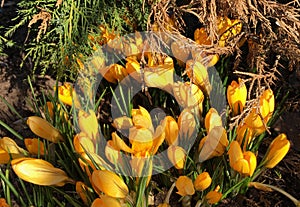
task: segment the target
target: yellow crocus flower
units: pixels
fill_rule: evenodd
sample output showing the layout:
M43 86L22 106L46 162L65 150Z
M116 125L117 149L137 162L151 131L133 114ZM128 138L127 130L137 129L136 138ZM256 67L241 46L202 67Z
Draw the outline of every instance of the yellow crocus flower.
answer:
M140 82L141 80L141 74L140 67L141 69L139 62L133 57L129 57L127 58L126 59L127 63L126 64L126 69L127 73L131 76L136 80Z
M75 188L77 193L80 197L86 206L88 206L88 203L87 192L89 189L89 187L82 182L81 181L77 181L75 185Z
M195 192L194 186L192 181L189 177L185 176L180 176L176 181L175 183L176 187L178 190L177 194L181 195L182 196L193 195Z
M24 141L26 148L29 152L30 154L39 155L44 155L45 153L44 149L45 151L44 143L38 139L36 138L28 138L24 139Z
M238 83L236 81L232 81L230 85L228 86L227 91L227 99L230 106L232 110L234 116L237 115L242 112L244 107L246 103L247 95L247 90L246 86L243 81L243 80L239 78Z
M68 106L72 106L72 94L73 88L71 84L69 83L64 83L64 85L58 87L58 96L59 100L65 104L70 105Z
M216 109L212 108L210 108L207 114L206 114L204 122L205 122L205 127L208 133L209 131L210 133L210 130L216 126L222 126L222 120L218 113Z
M186 63L186 70L187 74L191 81L199 87L205 94L209 95L212 89L209 80L208 72L207 69L201 62L192 60L188 60Z
M263 165L267 168L274 168L285 156L289 150L290 146L290 143L286 135L282 133L283 134L278 135L271 143L266 154L263 162L266 163Z
M96 198L91 205L91 207L122 207L120 203L120 201L119 201L115 198L104 195L100 195L102 196L100 198Z
M199 144L199 161L203 162L204 161L212 158L213 157L219 156L223 155L229 143L227 136L226 130L221 126L215 126L208 134L206 137L202 138L202 139Z
M108 196L115 198L124 198L128 195L129 191L127 186L124 182L123 179L113 172L106 170L96 170L92 173L91 182L92 182L94 187Z
M183 169L185 164L186 156L186 152L182 147L174 145L170 145L167 150L167 154L170 161L176 169Z
M252 176L255 170L257 164L256 157L253 152L247 151L243 153L239 144L237 141L232 141L230 145L230 147L228 151L229 157L229 161L231 168L243 175L250 176Z
M88 112L82 111L84 110L79 110L78 117L78 121L79 127L82 132L86 133L89 138L93 140L96 140L99 133L98 132L98 121L95 113L91 108Z
M237 134L236 141L242 146L243 150L246 150L246 148L251 142L254 136L256 135L253 129L249 127L244 123L245 124L239 124L237 128Z
M180 114L178 118L179 137L179 142L183 142L187 141L192 138L193 134L194 136L196 132L196 121L193 114L192 114L190 109L184 109Z
M152 120L150 115L148 111L143 107L139 106L139 109L132 109L131 113L132 117L132 121L135 127L139 128L143 128L150 129L152 132L153 130Z
M209 205L210 204L214 204L218 203L221 199L223 195L222 194L221 192L218 192L220 187L218 186L217 186L214 191L212 191L208 192L206 196L205 197Z
M58 168L56 168L50 163L46 161L41 159L29 158L18 158L11 161L12 168L18 177L26 181L37 185L50 186L63 186L67 183L73 183L74 181L70 178L67 175L64 171Z
M204 96L203 93L198 86L189 82L177 82L172 85L173 90L173 94L179 105L186 109L187 108L194 110L198 113L199 111L200 113L202 112Z
M49 122L44 119L37 116L32 116L27 118L27 125L28 125L32 132L38 136L48 140L54 143L58 143L60 141L64 141L64 139L63 137L57 129L52 126Z
M202 191L208 188L211 184L212 180L208 172L203 172L197 176L194 182L194 186L197 191Z
M177 123L175 119L171 116L166 116L162 122L162 126L164 127L165 133L165 139L168 145L177 145L178 143L178 134L179 128Z
M73 143L75 151L80 154L82 153L89 152L95 152L95 149L94 144L90 138L88 137L86 133L82 132L79 132L81 133L75 135L73 139Z
M16 154L23 155L21 154L26 155L28 152L22 148L17 145L15 141L8 137L4 137L0 139L0 147L6 151L8 153L18 155Z

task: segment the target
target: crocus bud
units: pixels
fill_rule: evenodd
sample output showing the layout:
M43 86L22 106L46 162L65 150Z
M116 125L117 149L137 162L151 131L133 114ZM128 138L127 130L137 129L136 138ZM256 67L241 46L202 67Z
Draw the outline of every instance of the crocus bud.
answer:
M214 191L212 191L208 192L206 196L205 197L209 205L210 204L214 204L218 203L221 199L223 195L221 194L223 193L218 192L220 187L218 185Z
M95 140L97 139L98 131L98 121L95 113L91 108L88 112L82 111L84 110L79 110L78 117L78 121L79 127L82 132L85 132L90 139Z
M205 117L205 127L208 132L213 128L216 126L222 126L222 120L218 113L216 109L212 108L211 107Z
M257 164L256 157L253 152L247 151L243 153L239 144L237 141L232 141L228 152L229 156L229 161L231 168L243 175L250 176L254 173L255 169Z
M207 69L203 64L198 61L188 60L186 63L186 71L188 76L194 84L196 84L201 90L205 92L205 94L209 95L212 89L211 85L209 81L209 77L208 74Z
M171 144L177 145L178 141L178 132L179 128L177 123L175 119L171 116L166 116L162 122L163 122L162 124L165 130L165 138L168 145L173 145Z
M120 203L116 198L110 197L106 195L101 195L101 197L100 198L96 198L91 205L91 207L122 207Z
M265 165L265 167L270 168L272 168L276 166L285 156L289 150L290 146L290 143L285 134L280 134L273 140L269 147L265 157L264 159Z
M148 111L143 107L139 106L139 109L132 109L131 113L132 115L132 120L135 127L140 128L146 128L151 130L152 132L153 130L152 120L150 115Z
M48 140L54 143L58 143L60 141L64 141L64 139L63 137L57 129L55 128L48 122L44 119L41 118L37 116L32 116L27 118L27 125L28 125L32 132L38 136Z
M177 169L183 169L184 167L185 162L186 158L186 154L185 150L181 147L179 146L172 145L168 147L167 151L168 157L170 161L174 166Z
M67 183L73 183L74 181L68 177L66 173L62 170L58 168L56 168L50 163L46 161L41 159L29 158L18 158L11 161L12 168L18 177L26 181L37 185L50 186L63 186Z
M91 152L95 152L95 149L94 144L90 138L86 136L88 135L87 134L83 132L79 132L81 133L75 135L73 140L73 144L76 152L80 154L82 153Z
M232 110L234 116L237 115L242 112L243 109L246 103L247 93L247 89L242 79L239 78L238 83L236 81L232 81L231 83L232 84L228 86L227 91L227 99L230 106Z
M197 191L202 191L208 188L211 184L212 180L208 172L203 172L197 176L194 182L194 186Z
M44 144L43 142L36 138L31 138L33 139L27 138L23 140L25 141L24 142L27 150L28 150L30 154L39 155L44 155L44 148L45 150Z
M176 181L175 185L178 190L177 194L181 195L182 196L193 195L195 192L194 186L192 181L189 177L185 176L180 176Z
M73 89L71 84L69 83L64 83L64 85L58 87L58 96L59 100L65 104L70 105L68 106L72 106L72 91Z
M180 114L180 115L178 118L179 135L180 139L179 141L182 143L183 142L188 141L193 138L194 135L195 137L196 129L196 121L194 117L194 116L189 109L184 109Z
M129 191L127 186L122 179L118 175L113 172L106 170L95 170L92 174L91 182L92 182L95 188L104 193L108 196L115 198L124 198L128 195Z

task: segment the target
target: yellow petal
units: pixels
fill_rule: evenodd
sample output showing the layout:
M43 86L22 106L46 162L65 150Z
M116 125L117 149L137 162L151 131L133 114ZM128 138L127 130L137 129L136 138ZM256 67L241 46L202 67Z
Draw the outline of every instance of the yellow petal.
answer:
M194 186L196 190L201 191L202 191L208 188L211 184L212 180L208 172L203 172L197 176L194 182Z
M178 141L178 132L179 128L177 123L175 119L171 116L166 116L162 122L162 124L165 130L165 138L168 145L173 145L171 144L177 145Z
M179 118L178 119L178 123L180 138L179 142L180 141L186 140L187 141L195 136L196 130L196 121L194 117L194 116L189 109L184 109L180 114Z
M64 141L64 139L63 137L57 129L55 128L48 122L46 120L36 116L32 116L27 118L27 124L33 133L34 133L38 136L48 140L54 143L56 143L60 141Z
M75 187L77 193L80 197L86 206L88 205L88 201L87 196L88 186L83 183L84 182L78 181L77 180Z
M82 111L84 110L79 110L78 117L78 121L79 127L82 132L86 133L89 138L93 140L96 140L98 135L98 121L95 113L91 108L88 112Z
M93 143L91 139L88 136L87 138L87 134L83 132L79 132L81 133L75 135L73 140L73 144L76 152L80 154L86 152L95 152L95 148Z
M238 142L236 141L232 141L230 144L229 151L228 149L229 161L230 165L233 169L233 166L238 160L243 159L243 154L240 146Z
M153 145L153 134L149 129L143 128L138 128L132 127L130 130L129 135L129 139L132 145L132 149L135 153L138 152L143 152L148 151L149 153L152 149Z
M174 166L177 169L183 169L184 167L185 162L186 158L186 154L185 150L182 147L178 146L172 145L168 147L167 152L168 157L170 161Z
M244 159L247 160L249 167L249 176L252 176L255 170L257 165L257 161L256 157L254 153L250 151L247 151L243 153Z
M113 125L117 130L125 129L128 129L133 126L133 124L132 119L126 116L122 116L124 117L119 117L114 119L113 122L112 126Z
M15 141L8 137L2 137L4 138L0 139L0 147L6 151L7 152L13 154L24 154L22 155L26 154L26 151L22 148L17 145Z
M210 204L214 204L218 203L221 199L222 197L222 193L215 191L211 191L207 193L206 198L207 202Z
M64 85L58 87L58 98L59 98L61 102L70 106L72 106L72 91L73 89L71 84L69 83L64 83Z
M96 198L91 205L91 207L121 207L121 205L119 201L115 198L104 195L102 195L101 198Z
M265 162L265 167L269 168L273 168L274 167L282 160L289 150L290 146L290 143L285 134L280 134L274 139L270 145L266 154L266 156L264 159L266 163Z
M247 93L247 89L242 79L239 79L239 83L235 82L237 81L233 81L232 80L231 85L228 86L227 91L227 99L230 106L233 112L234 117L236 115L237 115L242 112L243 109L246 103Z
M44 144L43 142L36 138L31 138L33 139L27 138L23 140L25 141L24 142L26 147L29 152L30 153L36 155L44 155L44 148L45 150Z
M193 195L195 192L194 186L192 181L189 177L185 176L180 176L176 181L175 185L178 190L178 192L177 193L182 196Z
M169 92L171 91L171 87L173 84L174 68L168 68L166 69L162 67L156 67L154 68L148 68L144 70L144 80L147 87L152 87L161 89Z
M146 128L151 130L152 132L153 130L152 120L150 115L148 111L143 107L139 106L139 109L132 109L131 114L132 112L132 120L135 127L140 128Z
M97 170L93 172L91 180L94 185L94 186L107 195L112 197L115 198L125 198L128 194L129 191L127 186L124 182L118 175L113 172L106 170Z
M28 182L39 185L50 186L62 186L69 182L73 182L67 175L64 171L58 168L56 168L50 163L46 161L41 159L29 158L20 158L12 160L11 164L14 171L17 175L20 178Z
M211 107L205 117L205 127L208 132L213 128L216 126L222 126L222 120L218 113L216 109L212 108Z
M113 132L112 135L112 139L113 145L116 149L117 150L122 150L129 153L132 153L133 151L118 135L116 132Z

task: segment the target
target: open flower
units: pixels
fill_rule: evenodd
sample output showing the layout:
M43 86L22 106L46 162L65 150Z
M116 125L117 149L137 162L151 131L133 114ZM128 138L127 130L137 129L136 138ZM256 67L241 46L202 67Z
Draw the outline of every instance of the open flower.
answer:
M195 192L194 186L192 181L189 177L185 176L180 176L176 181L175 185L178 190L178 192L177 193L182 196L193 195Z
M239 78L238 83L236 81L232 81L230 85L228 86L227 91L227 99L230 106L234 115L238 115L243 109L246 103L247 93L247 89L242 79Z
M55 128L48 122L44 119L41 118L37 116L32 116L27 118L27 124L31 130L31 131L37 135L54 143L56 143L60 141L64 141L64 139L63 137L57 129Z
M290 146L290 143L285 134L280 134L273 140L269 147L265 157L264 160L265 164L263 165L267 168L272 168L276 166L285 156L289 150Z
M228 152L229 156L229 161L231 168L243 175L250 176L252 176L256 168L257 163L255 154L253 152L249 151L247 151L243 153L239 144L237 141L232 141Z
M115 198L124 198L128 195L129 191L127 186L124 182L123 179L113 172L106 170L95 170L92 174L91 181L93 185L97 190L102 192L106 194L108 196Z
M12 168L18 177L28 182L39 185L48 186L63 186L67 183L73 183L74 181L68 177L66 173L62 170L58 168L56 168L50 163L46 161L41 159L29 158L18 158L11 161Z
M208 188L211 184L212 180L208 172L203 172L197 176L194 182L194 186L197 191L202 191Z

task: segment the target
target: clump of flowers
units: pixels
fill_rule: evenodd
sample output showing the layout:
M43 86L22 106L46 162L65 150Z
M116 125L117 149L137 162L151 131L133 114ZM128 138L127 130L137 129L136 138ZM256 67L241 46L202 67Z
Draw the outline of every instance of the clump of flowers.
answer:
M157 206L169 206L169 200L175 188L184 206L199 206L216 204L224 198L245 191L265 169L275 167L289 151L290 143L285 135L281 134L274 139L262 160L257 159L258 148L275 110L275 100L273 91L269 88L261 91L255 105L247 102L247 85L243 79L234 80L227 88L227 107L223 111L214 107L209 101L215 91L213 79L210 74L210 67L216 64L219 58L218 54L207 54L209 61L195 51L186 50L181 54L182 42L167 39L173 56L151 51L150 42L139 33L133 38L121 38L114 40L115 34L109 34L107 30L101 27L108 51L100 51L94 46L105 44L93 36L89 36L93 47L96 51L86 64L81 66L80 76L77 84L66 84L56 87L56 91L42 107L44 113L38 112L39 116L28 117L26 124L37 137L24 139L26 150L18 146L12 139L5 137L0 139L0 164L9 164L18 178L37 186L51 186L48 191L61 193L65 189L73 192L74 200L65 192L64 199L76 206L150 206L153 187L162 188L169 188L165 201ZM226 47L226 39L241 32L242 22L219 17L218 24L219 46ZM195 40L197 44L210 45L211 41L202 28L195 31ZM113 58L104 52L111 52L123 55L124 59L111 64L105 57ZM232 129L225 120L244 114ZM109 93L112 98L109 103L111 111L105 111L101 106ZM135 99L126 94L134 93L135 87L140 87L137 94L142 98ZM99 84L97 77L105 78L101 81L104 91L97 91ZM104 123L101 117L105 113L110 113L110 119ZM160 113L153 113L153 108L160 108ZM233 27L230 33L226 30Z

